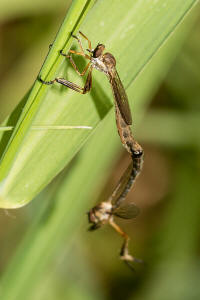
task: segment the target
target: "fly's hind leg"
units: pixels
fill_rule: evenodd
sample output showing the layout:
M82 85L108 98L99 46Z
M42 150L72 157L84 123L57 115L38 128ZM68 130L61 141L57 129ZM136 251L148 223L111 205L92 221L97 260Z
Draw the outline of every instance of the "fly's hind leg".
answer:
M133 265L132 267L131 262L142 262L142 260L136 258L129 254L128 246L130 238L129 237L112 219L108 221L110 222L109 223L124 239L124 240L120 253L120 259L124 261L132 270L134 270Z
M84 87L81 87L63 78L56 78L53 80L49 81L45 81L40 78L40 80L43 84L50 85L54 84L56 82L65 86L73 90L82 94L84 94L90 91L92 86L92 68L90 68L88 74Z
M124 239L124 240L120 253L120 258L123 260L130 261L134 261L134 257L129 254L128 248L128 244L130 239L128 235L123 231L122 230L113 220L110 220L109 223Z

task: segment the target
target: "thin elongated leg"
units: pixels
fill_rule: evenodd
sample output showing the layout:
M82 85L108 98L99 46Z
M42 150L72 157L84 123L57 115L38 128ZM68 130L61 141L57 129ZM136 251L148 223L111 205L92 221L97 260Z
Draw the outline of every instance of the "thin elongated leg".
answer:
M76 36L74 35L71 36L74 38L78 41L81 51L82 54L84 54L84 51L81 40Z
M63 56L69 59L73 67L78 74L78 75L83 76L85 76L84 75L88 69L90 64L90 62L88 63L82 72L80 72L73 59L71 55L63 53L61 49L60 54ZM88 55L84 53L84 50L81 41L77 36L73 35L72 36L78 41L81 51L82 52L78 52L74 50L69 50L69 53L74 54L85 57L87 59L91 60L91 57ZM88 46L90 50L92 49L91 46L91 42L82 32L78 32L88 41Z
M74 35L71 36L76 39L78 42L81 50L82 51L78 53L81 53L84 57L84 51L81 40L76 36ZM88 41L88 44L89 50L92 50L91 43L91 41L80 31L79 30L80 35Z
M91 51L92 50L91 43L91 41L80 31L79 30L79 34L88 41L88 47Z
M90 62L88 63L82 72L80 72L71 55L64 55L61 53L62 55L67 57L68 59L69 57L70 62L72 65L74 69L79 76L84 76L88 69L90 65Z
M69 50L69 53L75 54L81 56L85 57L87 59L91 60L90 56L89 56L86 54L84 54L80 52L78 52L74 50ZM61 49L60 52L60 54L65 57L70 59L71 55L63 53Z
M129 261L134 261L135 259L134 257L129 254L128 249L128 244L130 239L128 235L123 231L122 230L113 220L109 220L109 224L124 238L124 242L121 249L120 253L120 257L122 260Z
M142 263L143 261L137 258L136 258L129 254L128 247L129 241L130 239L128 235L123 231L122 230L111 218L109 221L109 223L124 239L124 244L123 242L122 247L120 253L120 257L134 272L134 269L130 262L133 262Z
M91 42L80 30L79 33L82 37L88 41L88 45L90 51L91 49L92 51ZM81 40L76 36L74 35L71 36L76 39L77 39L78 42L81 49L82 54L84 54L84 51Z
M75 51L76 50L69 50L69 53L75 54L81 56L85 57L85 58L90 60L90 56L84 53ZM68 54L66 54L62 52L62 49L60 52L61 55L66 57L68 58L71 56Z
M92 68L90 68L84 87L81 87L63 78L56 78L53 80L49 81L45 81L40 78L40 80L43 84L50 85L54 84L56 82L65 86L73 90L82 94L84 94L90 91L92 86Z
M88 69L88 68L90 64L90 62L88 63L82 72L80 72L71 55L63 53L61 49L60 54L63 56L69 59L70 61L70 62L75 70L78 74L78 75L83 76L84 76L84 75ZM86 54L79 52L73 51L75 50L70 50L69 52L73 54L79 55L85 57L85 58L90 60L90 56L89 56Z
M78 75L83 76L84 76L88 69L90 65L90 62L88 63L82 72L79 71L77 66L73 60L71 56L69 58L72 65L74 69L77 73Z
M84 53L84 51L81 41L77 36L73 35L71 36L76 39L77 39L78 42L81 50L80 52L73 50L69 50L69 53L75 54L78 55L85 57L85 58L90 60L90 56ZM91 49L91 43L88 39L87 37L86 37L81 33L83 37L87 39L88 40L88 44L90 51ZM61 49L60 54L68 58L70 57L69 54L65 54L62 51Z
M76 36L74 35L71 36L76 39L77 39L78 42L81 50L82 51L78 52L74 50L70 50L69 52L73 54L84 56L85 58L90 59L90 55L89 57L88 55L84 53L84 51L81 40ZM79 32L83 38L85 38L88 42L88 46L90 51L92 51L91 42L80 30Z

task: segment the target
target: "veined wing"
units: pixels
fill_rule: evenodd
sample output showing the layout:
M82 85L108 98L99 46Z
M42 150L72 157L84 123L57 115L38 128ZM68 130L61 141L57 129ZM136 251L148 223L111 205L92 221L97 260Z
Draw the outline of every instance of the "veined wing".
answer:
M134 218L140 213L140 209L133 203L123 203L123 204L113 211L113 214L121 218L126 219L130 219Z
M109 199L109 202L111 202L114 210L120 206L121 206L122 202L124 202L124 201L134 182L135 176L135 171L133 168L133 162L131 162L131 163L126 170L120 180L112 194Z
M139 213L139 208L133 203L128 203L124 202L127 195L134 182L135 174L133 167L133 162L130 163L132 164L130 164L121 178L117 186L109 199L109 200L112 204L113 208L113 214L119 217L126 219L130 219L136 217Z
M113 69L112 71L112 75L110 75L110 81L112 88L113 94L119 108L121 114L123 118L127 125L131 125L132 123L132 118L127 96L124 88L116 69Z
M126 170L122 176L116 187L113 192L109 199L109 200L112 204L114 208L117 208L125 198L127 193L128 193L129 189L127 189L127 185L129 181L132 171L133 167L133 163L131 161L131 163Z

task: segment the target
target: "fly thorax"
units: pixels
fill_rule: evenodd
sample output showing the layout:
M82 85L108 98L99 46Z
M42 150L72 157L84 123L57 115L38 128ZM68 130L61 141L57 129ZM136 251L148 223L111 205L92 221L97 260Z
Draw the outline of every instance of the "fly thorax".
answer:
M102 60L103 62L106 66L108 70L111 70L116 67L116 61L114 56L110 53L106 53L104 54L103 55Z
M93 223L99 223L99 222L103 224L107 222L110 219L112 211L112 204L109 202L103 202L99 204L92 209L89 214L89 221Z
M101 212L110 213L111 213L112 209L112 204L109 202L103 202L101 203L100 203L99 207L101 208L99 209L103 211Z
M101 222L105 222L108 221L111 215L112 208L112 204L108 202L103 202L99 204L98 208L98 212L97 211L96 215L98 214L98 217Z
M99 58L94 58L94 56L91 60L93 67L98 70L107 74L108 72L107 66L105 65L103 61Z

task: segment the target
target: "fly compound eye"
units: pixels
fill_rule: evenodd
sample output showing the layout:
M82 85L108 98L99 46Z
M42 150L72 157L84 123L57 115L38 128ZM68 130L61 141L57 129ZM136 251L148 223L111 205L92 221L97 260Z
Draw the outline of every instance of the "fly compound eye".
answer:
M88 219L89 223L94 223L94 224L98 222L97 217L96 217L94 208L92 209L88 212Z
M93 53L93 57L96 58L97 58L102 55L105 48L106 47L102 44L98 44L96 48L94 49Z

